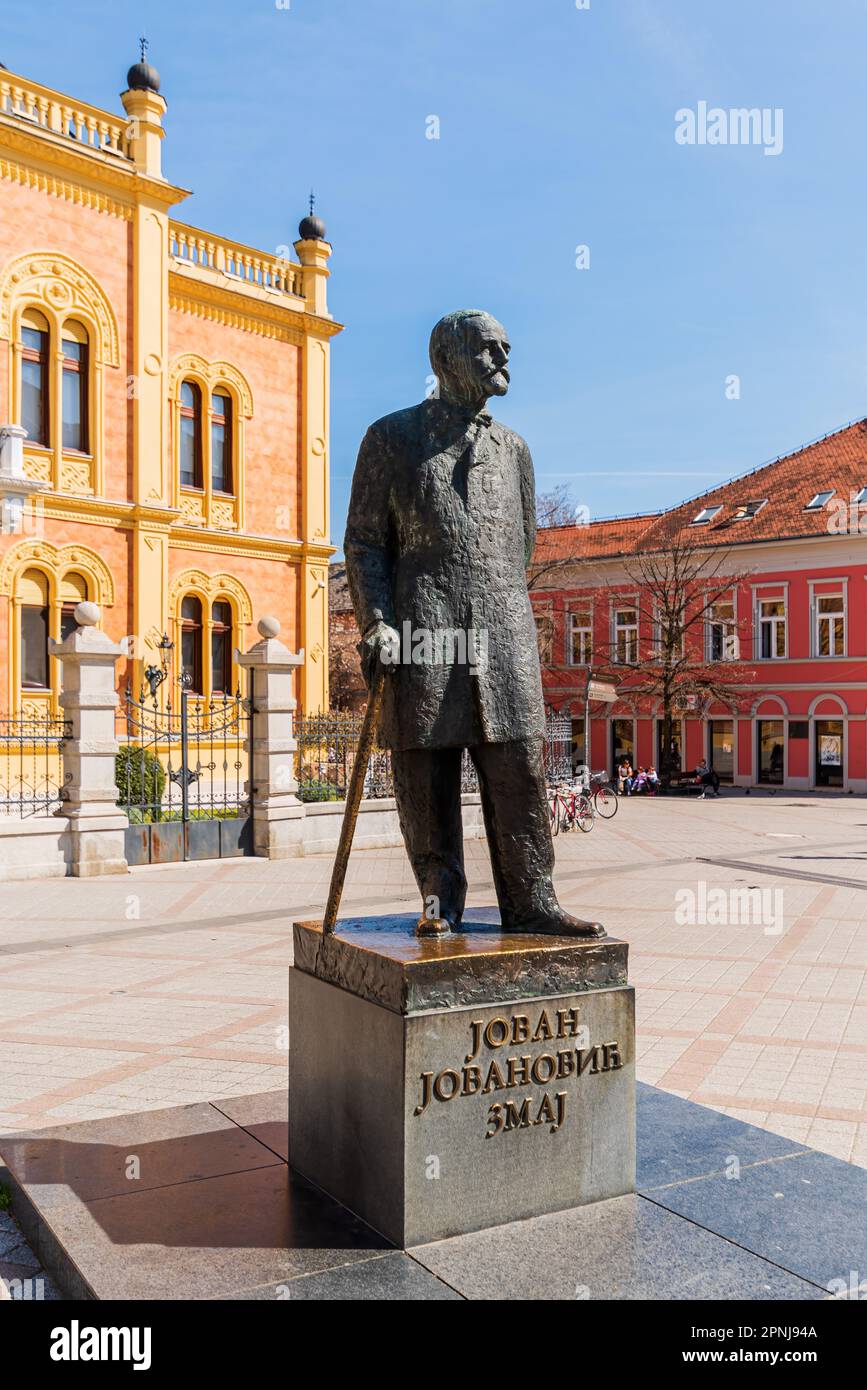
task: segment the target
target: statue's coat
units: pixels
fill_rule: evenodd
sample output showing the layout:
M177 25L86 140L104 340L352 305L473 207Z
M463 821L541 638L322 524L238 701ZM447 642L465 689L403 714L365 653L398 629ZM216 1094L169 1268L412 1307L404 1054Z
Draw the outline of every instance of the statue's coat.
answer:
M405 622L415 631L473 630L486 632L487 657L477 664L399 663L386 679L381 730L385 742L395 750L454 747L543 737L544 711L535 622L527 589L525 568L532 554L535 538L534 474L529 448L521 437L489 416L445 400L431 399L376 421L362 442L354 476L345 542L346 567L357 623L362 634L380 619L403 634Z

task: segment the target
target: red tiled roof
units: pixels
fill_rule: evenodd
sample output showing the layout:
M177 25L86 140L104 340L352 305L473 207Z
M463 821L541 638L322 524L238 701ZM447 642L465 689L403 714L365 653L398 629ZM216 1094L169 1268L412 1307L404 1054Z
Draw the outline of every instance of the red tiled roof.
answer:
M653 513L638 516L607 519L580 525L559 526L540 529L538 533L534 564L544 564L578 555L583 558L633 554L638 547L637 543L651 523L659 519L659 514Z
M534 564L544 564L556 559L613 557L664 548L675 537L713 546L777 540L828 534L833 505L842 499L848 506L851 493L867 486L867 420L860 420L803 448L659 514L603 520L583 525L547 528L539 532ZM806 505L817 492L833 489L834 495L828 508L805 512ZM752 519L734 520L738 506L766 499L766 503ZM690 525L702 508L719 505L722 509L709 524Z

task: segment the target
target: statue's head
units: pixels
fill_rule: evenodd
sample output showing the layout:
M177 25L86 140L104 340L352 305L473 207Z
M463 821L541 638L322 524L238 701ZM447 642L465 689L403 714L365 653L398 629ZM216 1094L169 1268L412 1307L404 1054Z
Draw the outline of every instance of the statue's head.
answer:
M510 346L505 328L488 313L478 310L462 310L448 314L437 323L432 331L429 350L432 367L439 381L441 397L479 410L489 397L506 395L510 379L507 366Z

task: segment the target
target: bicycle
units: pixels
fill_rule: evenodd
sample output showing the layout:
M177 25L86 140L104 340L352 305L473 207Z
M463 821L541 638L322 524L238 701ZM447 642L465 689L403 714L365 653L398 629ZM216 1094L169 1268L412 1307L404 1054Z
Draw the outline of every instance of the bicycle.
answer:
M608 778L606 770L589 775L588 795L592 795L595 809L599 815L606 819L611 819L618 811L618 798L616 786Z
M595 817L595 810L592 798L584 791L571 788L558 788L553 791L549 807L552 834L556 836L562 830L565 834L576 825L584 833L588 833L592 830Z

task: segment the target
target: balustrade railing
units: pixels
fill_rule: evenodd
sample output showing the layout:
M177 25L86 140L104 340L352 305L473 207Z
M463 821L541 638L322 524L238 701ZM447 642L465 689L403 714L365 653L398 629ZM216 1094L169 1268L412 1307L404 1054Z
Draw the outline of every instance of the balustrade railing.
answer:
M170 248L172 256L185 264L225 273L238 279L246 284L277 293L303 297L302 270L300 266L281 257L250 248L210 233L180 223L170 222Z
M25 124L71 140L88 150L129 159L129 122L124 118L118 118L100 109L62 95L27 79L0 73L0 114L20 121Z

